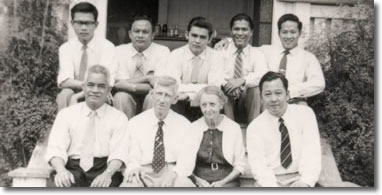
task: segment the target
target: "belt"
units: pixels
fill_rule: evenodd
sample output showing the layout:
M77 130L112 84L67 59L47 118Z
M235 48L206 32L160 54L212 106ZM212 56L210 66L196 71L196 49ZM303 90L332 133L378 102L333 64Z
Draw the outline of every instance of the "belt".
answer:
M221 169L229 168L230 166L229 164L213 163L199 163L197 166L201 168L209 168L214 171Z

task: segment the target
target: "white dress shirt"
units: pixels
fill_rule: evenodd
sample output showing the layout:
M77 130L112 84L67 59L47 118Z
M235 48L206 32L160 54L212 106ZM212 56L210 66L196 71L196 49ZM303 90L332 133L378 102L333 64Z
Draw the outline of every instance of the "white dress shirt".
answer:
M189 48L189 45L185 45L171 52L167 62L167 70L165 74L169 75L175 78L180 84L179 88L179 92L185 92L191 94L196 94L199 90L208 85L214 85L219 86L222 77L223 71L223 58L220 53L208 47L199 55L201 59L202 63L199 75L197 84L191 84L191 77L193 68L192 64L192 60L195 55L191 51Z
M238 170L239 172L243 173L246 165L245 156L245 151L241 129L239 125L235 122L225 116L221 122L217 127L219 131L223 132L222 143L222 149L224 157L228 163L232 165L234 169ZM195 167L196 159L199 148L201 143L203 139L204 132L208 130L209 128L205 121L204 116L191 124L191 129L187 133L184 140L180 146L183 148L176 166L174 169L177 173L179 175L187 177L191 175Z
M60 46L59 51L59 69L57 81L59 88L62 83L68 79L75 79L79 74L80 68L80 64L83 52L83 45L77 38L73 38ZM102 65L106 67L110 72L110 83L112 87L116 76L116 71L115 48L113 44L109 41L103 38L94 37L87 45L88 67L95 65Z
M86 125L89 119L89 115L92 110L87 106L86 102L82 102L66 108L59 112L54 123L50 134L47 148L46 159L49 162L54 157L58 157L64 160L65 165L69 157L75 159L79 159L82 146L83 139L87 139L85 133L87 129ZM122 112L106 104L105 104L96 110L96 122L95 126L96 136L94 151L94 157L111 157L118 146L121 138L126 132L128 119Z
M286 78L288 79L290 96L291 98L300 97L308 97L316 95L320 93L324 90L325 86L325 81L323 73L319 62L315 56L311 53L299 47L295 47L295 48L289 51L291 53L287 55L287 61ZM270 71L279 72L280 61L284 54L282 53L286 50L281 46L273 46L267 45L259 48L264 52L268 64L268 68Z
M247 87L257 87L261 78L268 70L266 60L264 55L259 49L248 44L242 51L241 55L242 59L243 77L245 79ZM221 51L224 57L224 80L222 81L222 85L226 84L228 80L233 78L235 69L235 63L237 55L237 48L233 43L228 46L226 50Z
M282 116L284 123L288 130L290 141L292 157L292 164L286 169L281 165L280 160L281 134L279 130L279 118L273 116L266 110L260 115L252 121L247 130L247 140L248 160L254 177L261 186L268 187L278 186L276 176L285 174L298 172L301 176L300 181L305 183L313 187L317 181L321 171L321 151L319 131L315 115L312 109L306 106L290 104L287 108L286 113Z
M158 128L159 119L155 116L154 109L150 109L136 116L130 120L128 125L129 133L125 135L124 140L116 153L123 155L117 158L119 159L123 158L127 166L125 171L125 175L130 171L138 167L151 164L153 159L155 138ZM177 162L179 153L180 146L182 145L182 138L185 134L186 130L189 129L190 123L187 119L171 110L170 110L167 116L164 120L164 124L162 128L163 132L164 145L165 149L165 161L168 163L173 163Z
M134 48L132 43L124 44L116 47L118 65L117 74L117 80L128 79L134 77L136 69L136 59L135 57L139 52ZM143 56L143 70L145 75L151 71L155 72L157 71L161 71L166 68L161 68L171 51L165 46L154 43L151 44L147 49L142 52Z

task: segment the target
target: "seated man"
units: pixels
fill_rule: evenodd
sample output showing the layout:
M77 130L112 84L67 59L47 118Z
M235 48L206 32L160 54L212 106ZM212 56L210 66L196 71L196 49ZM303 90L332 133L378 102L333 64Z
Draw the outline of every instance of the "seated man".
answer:
M307 98L321 93L325 87L325 81L321 66L315 55L298 46L298 41L301 35L302 27L302 23L296 15L292 14L285 14L279 18L278 23L279 37L281 42L281 46L262 46L261 49L264 53L266 57L270 71L279 72L287 78L290 84L289 93L290 96L289 103L307 104L306 100Z
M60 46L59 51L59 70L57 79L58 87L62 89L60 93L57 96L56 100L59 111L64 108L79 101L84 99L84 93L82 90L82 86L87 69L92 65L99 64L108 68L111 75L110 83L111 87L114 83L116 65L114 60L115 56L115 48L113 44L105 38L95 37L94 33L98 25L98 12L95 6L87 2L80 2L71 9L71 15L72 21L71 21L76 37L69 40ZM112 97L108 95L108 101L109 103Z
M110 91L110 75L108 71L105 67L99 65L95 65L89 68L87 76L83 85L83 89L85 97L85 101L66 108L59 112L54 122L48 142L46 158L55 170L56 174L54 179L57 187L99 187L118 186L122 181L122 176L120 172L117 172L123 164L124 159L118 159L114 152L119 145L119 140L126 132L128 119L123 113L105 103L106 96Z
M121 155L118 159L127 159L127 167L124 173L124 180L120 187L172 187L176 174L172 170L178 160L180 145L182 145L182 138L185 134L186 130L189 129L190 123L186 118L174 112L170 109L171 105L176 103L178 85L175 79L170 77L165 76L158 78L151 93L153 101L154 108L148 110L134 117L128 124L129 133L125 135L123 144L118 149L117 153ZM126 148L129 148L128 155Z
M252 19L246 14L241 13L236 15L232 18L230 23L232 39L234 44L230 44L226 50L222 51L224 58L224 81L222 87L223 91L228 97L228 101L224 107L224 113L233 120L235 120L235 110L238 111L242 110L247 112L246 113L247 120L242 122L249 123L260 114L261 106L258 85L260 79L267 71L267 67L265 57L261 51L249 44L250 38L252 37L254 25ZM240 116L241 111L236 113L236 117Z
M264 108L264 112L255 119L252 122L248 127L247 136L248 161L255 180L255 186L266 187L314 187L319 177L321 170L321 151L319 131L315 115L310 107L287 103L289 98L288 87L288 81L281 73L267 72L261 79L259 85Z
M163 62L168 57L170 50L166 47L152 42L153 38L154 38L153 27L151 19L145 16L134 17L129 34L129 36L132 42L128 44L121 45L116 48L118 60L117 81L114 87L115 93L113 101L113 105L118 109L124 112L127 116L130 119L142 110L146 110L150 106L145 100L154 83L154 74Z
M190 105L190 104L196 95L198 91L209 84L218 86L221 81L222 76L223 64L222 56L216 51L207 46L208 42L211 38L213 31L212 24L202 17L195 17L189 22L186 34L186 38L188 39L188 44L171 52L171 53L167 62L167 74L175 78L180 83L179 90L179 102L172 108L177 112L185 116L190 119L198 119L202 115L197 105ZM199 111L197 112L190 111L190 106L195 106L193 107Z

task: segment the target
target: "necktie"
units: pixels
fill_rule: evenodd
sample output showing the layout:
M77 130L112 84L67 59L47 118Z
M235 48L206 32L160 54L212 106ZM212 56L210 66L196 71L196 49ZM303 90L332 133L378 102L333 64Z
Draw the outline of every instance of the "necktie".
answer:
M158 124L158 129L155 138L154 148L154 152L152 164L152 169L153 167L154 172L158 173L165 165L165 151L163 137L163 131L162 127L164 124L164 122L163 121L159 121Z
M281 117L279 120L280 123L279 130L281 134L281 139L280 156L280 160L281 164L284 168L288 168L289 166L292 162L292 158L290 142L288 131L287 127L284 125L284 121Z
M288 49L284 51L283 54L284 54L280 62L279 71L281 74L285 76L286 72L287 64L287 55L290 53Z
M192 60L192 70L191 79L191 83L198 83L198 79L201 66L201 60L199 56L194 56Z
M144 58L143 53L140 52L136 54L135 59L136 64L135 77L140 77L144 75L143 58Z
M236 53L237 53L237 55L235 61L234 77L234 79L241 78L242 76L242 58L241 53L242 55L242 49L238 49Z
M96 113L97 112L93 111L88 115L88 119L86 127L86 131L84 135L83 144L81 149L80 160L80 166L84 171L88 171L92 166L93 168L94 151L96 134L95 122L96 114Z
M80 63L79 79L78 77L78 79L82 81L83 81L85 77L85 73L87 69L88 61L87 49L87 45L83 45L82 48L83 51Z

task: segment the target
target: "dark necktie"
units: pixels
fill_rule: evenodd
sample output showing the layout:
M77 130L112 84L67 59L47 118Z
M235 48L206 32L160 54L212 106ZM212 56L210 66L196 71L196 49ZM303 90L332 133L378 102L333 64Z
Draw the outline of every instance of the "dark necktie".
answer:
M236 59L235 62L234 75L234 79L241 78L242 76L242 58L241 53L242 55L242 49L238 49L236 53L237 53Z
M153 167L154 172L158 173L165 165L165 151L163 137L163 131L162 127L164 124L164 122L163 121L159 121L158 124L158 129L155 138L154 148L154 152L152 164L152 169Z
M288 168L292 162L292 158L290 142L288 131L287 127L284 125L284 121L281 117L279 120L280 123L279 130L281 134L281 139L280 158L281 164L284 168Z
M83 81L85 77L85 73L87 69L88 60L87 49L87 45L83 45L82 48L83 51L80 63L79 78L77 78L81 81Z
M285 76L287 67L287 55L290 53L288 49L286 50L284 50L283 54L284 54L280 62L279 70L279 74L280 73Z

